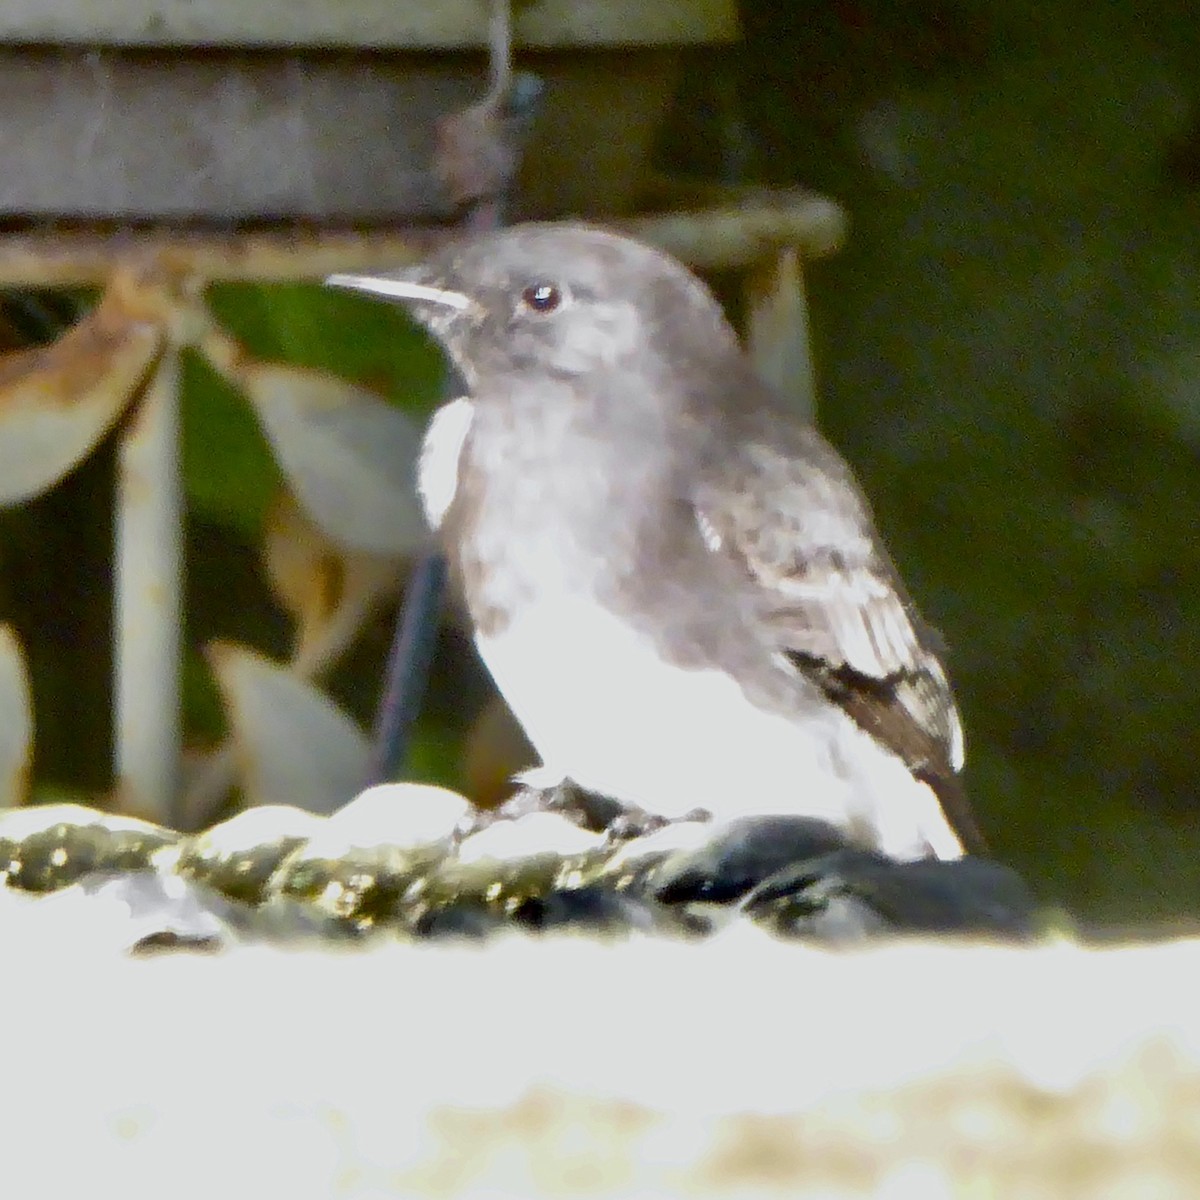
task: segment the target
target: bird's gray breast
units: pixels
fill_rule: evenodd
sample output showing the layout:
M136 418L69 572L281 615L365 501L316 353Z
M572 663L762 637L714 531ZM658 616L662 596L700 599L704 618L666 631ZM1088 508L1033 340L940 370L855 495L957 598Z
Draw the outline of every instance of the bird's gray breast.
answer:
M469 422L448 416L432 424L422 470L422 489L431 518L440 507L442 541L457 573L477 629L485 633L503 623L516 606L554 592L593 597L612 608L647 603L688 542L704 548L679 480L686 475L686 451L661 418L640 414L616 396L604 404L594 396L577 394L564 384L544 386L537 401L522 396L473 398ZM455 462L453 497L445 506L447 466Z

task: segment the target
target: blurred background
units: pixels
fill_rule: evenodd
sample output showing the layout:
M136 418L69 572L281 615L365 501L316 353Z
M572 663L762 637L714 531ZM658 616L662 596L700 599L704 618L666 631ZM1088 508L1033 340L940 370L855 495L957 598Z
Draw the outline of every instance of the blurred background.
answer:
M1200 620L1200 21L1192 5L1018 3L743 0L741 44L691 50L653 154L659 171L714 181L805 185L837 201L851 221L845 248L806 270L821 427L856 468L910 591L944 638L967 729L969 788L995 855L1023 871L1043 896L1110 921L1192 914L1200 907L1200 800L1194 783ZM0 515L0 616L19 628L30 661L38 723L35 775L39 795L86 794L107 786L111 725L108 700L112 445L104 446L52 492ZM227 637L284 655L290 623L260 569L258 543L281 478L251 414L209 367L186 359L184 451L188 501L188 647ZM391 309L299 285L214 287L212 311L255 355L334 370L423 415L439 397L440 359L424 339ZM462 749L489 689L461 631L446 627L410 773L461 786L488 773ZM393 613L385 609L365 630L331 682L331 693L367 726L376 705ZM89 298L7 293L0 336L8 348L50 339ZM220 707L198 651L189 649L186 677L187 730L200 743L221 735ZM476 729L473 754L487 758L488 735Z
M747 37L738 81L756 174L801 180L843 203L853 223L846 249L809 273L824 429L856 465L910 588L945 636L967 726L970 789L993 847L1046 891L1110 916L1194 910L1200 899L1200 808L1195 781L1200 620L1200 18L1191 4L836 3L810 6L765 0L742 7Z

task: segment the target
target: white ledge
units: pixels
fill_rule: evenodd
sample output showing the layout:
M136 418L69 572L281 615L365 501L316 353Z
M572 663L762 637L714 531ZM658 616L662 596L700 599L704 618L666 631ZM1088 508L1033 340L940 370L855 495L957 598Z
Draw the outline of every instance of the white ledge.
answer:
M132 1200L166 1195L332 1197L921 1196L1185 1195L1193 1190L1200 1066L1200 941L1097 950L1060 942L1025 950L978 945L903 943L839 953L774 942L754 929L736 929L705 944L509 938L477 948L394 946L344 953L245 948L222 955L121 959L80 940L41 900L0 907L5 976L4 1180L13 1194L113 1194Z

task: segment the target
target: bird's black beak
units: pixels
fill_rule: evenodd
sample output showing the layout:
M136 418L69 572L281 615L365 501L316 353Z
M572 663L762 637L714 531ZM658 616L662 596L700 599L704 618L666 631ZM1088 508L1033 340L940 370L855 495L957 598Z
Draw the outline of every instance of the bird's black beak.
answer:
M437 286L429 281L423 269L419 268L380 275L332 274L325 279L325 285L360 292L379 297L463 311L471 306L470 298L463 293Z

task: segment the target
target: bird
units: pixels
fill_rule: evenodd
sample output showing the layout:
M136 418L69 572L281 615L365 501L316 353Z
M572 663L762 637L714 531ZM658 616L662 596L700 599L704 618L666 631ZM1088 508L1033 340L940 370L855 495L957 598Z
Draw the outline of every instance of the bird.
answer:
M878 534L871 508L846 461L757 374L717 299L701 279L663 250L604 226L578 221L520 223L458 240L395 272L331 275L326 283L397 302L440 343L458 386L429 422L420 455L418 491L471 620L479 655L541 760L526 781L548 787L563 781L669 822L701 811L720 825L762 815L795 815L830 824L851 844L901 861L960 858L985 844L962 787L963 730L937 637L918 614Z

